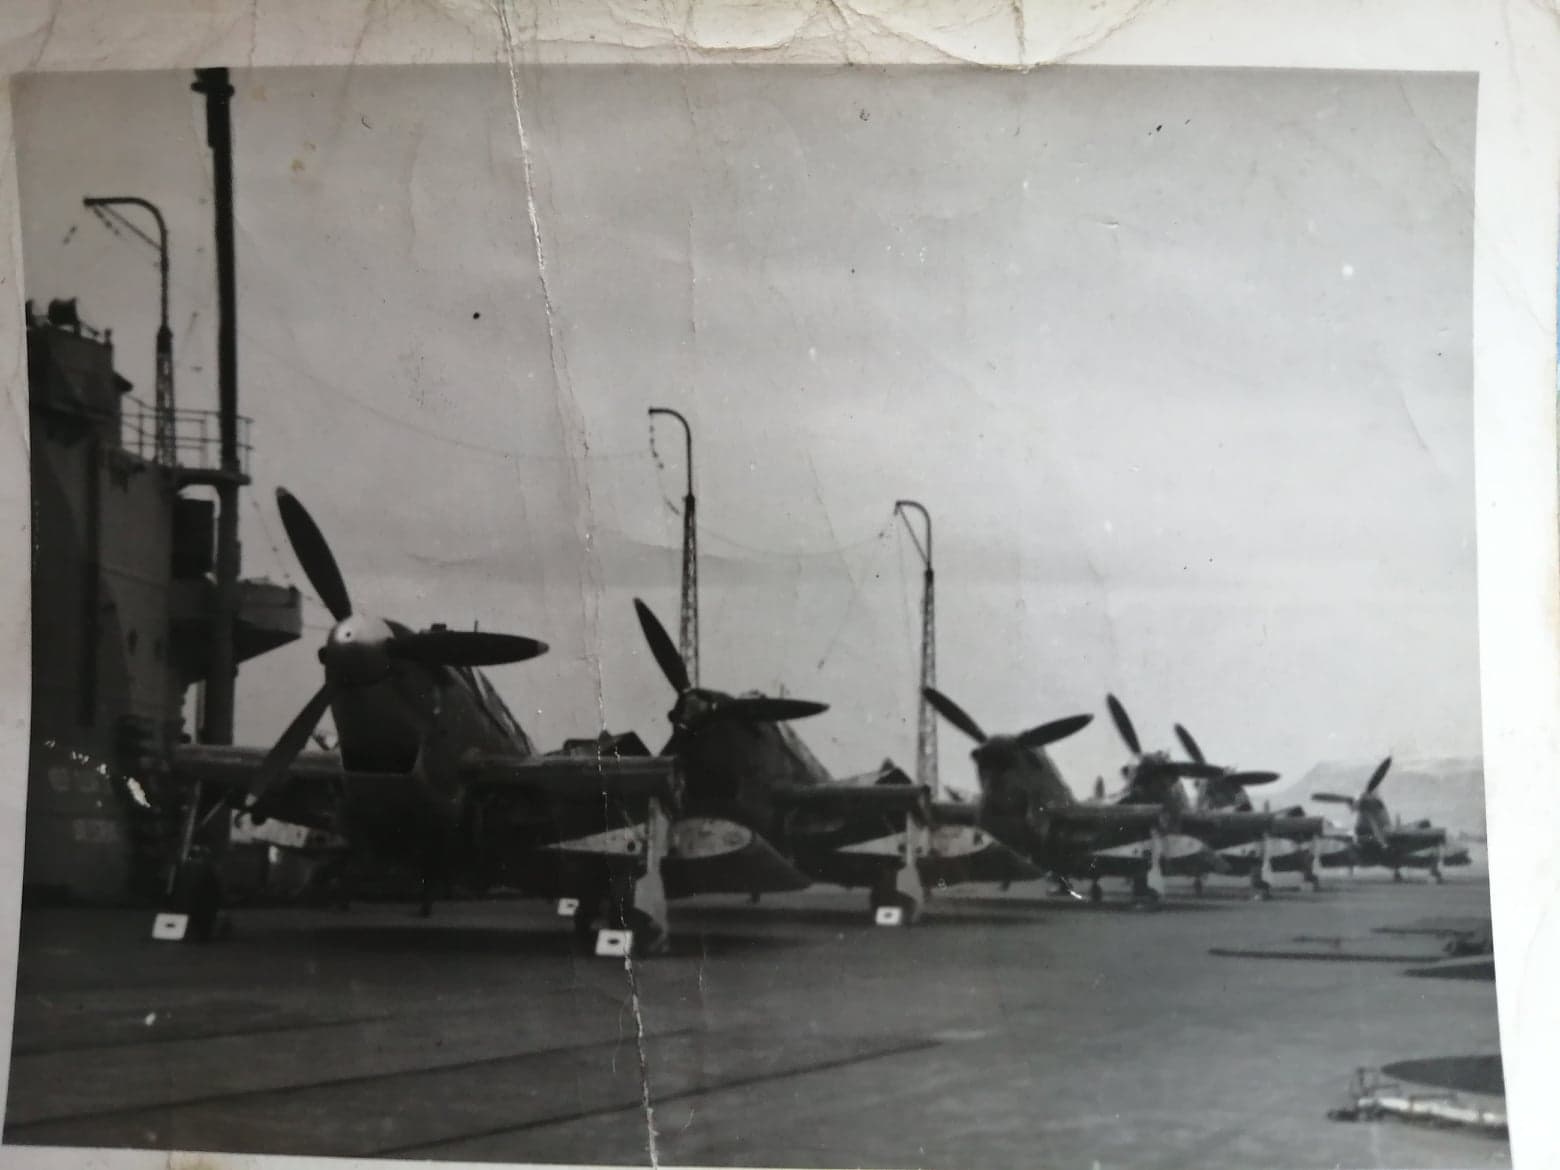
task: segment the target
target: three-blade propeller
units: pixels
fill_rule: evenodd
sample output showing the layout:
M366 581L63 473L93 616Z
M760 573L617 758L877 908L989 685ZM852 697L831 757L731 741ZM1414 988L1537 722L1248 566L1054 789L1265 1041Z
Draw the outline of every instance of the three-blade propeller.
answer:
M1219 778L1226 782L1246 787L1271 783L1280 779L1280 774L1270 771L1247 771L1227 768ZM1177 737L1186 753L1194 763L1204 765L1209 763L1197 742L1183 725L1175 724L1174 730Z
M428 667L478 667L525 661L547 652L547 645L533 639L503 634L436 628L414 632L356 614L339 567L318 525L298 499L281 487L277 489L277 503L287 538L314 591L336 622L318 655L326 673L325 681L289 724L263 760L242 802L254 815L286 775L337 695L344 689L378 682L390 675L396 660Z
M1139 778L1149 771L1157 776L1196 779L1212 779L1224 776L1227 770L1195 758L1191 762L1171 761L1165 753L1145 754L1134 726L1123 705L1113 694L1107 694L1106 704L1117 731L1134 760Z
M636 597L634 604L641 627L654 658L679 698L671 716L679 734L714 720L742 720L752 722L783 722L819 714L829 709L826 704L804 700L756 695L730 696L694 687L681 654L660 621L643 601Z
M1393 761L1390 756L1383 759L1376 767L1361 794L1357 798L1331 793L1315 793L1312 797L1314 801L1345 804L1353 811L1357 811L1370 800L1385 778ZM1384 847L1387 843L1386 835L1382 823L1383 818L1375 815L1366 815L1362 819L1369 835ZM1369 811L1373 814L1384 814L1384 807L1377 797L1372 803L1374 807Z
M1071 736L1093 721L1093 715L1081 714L1047 722L1010 737L1013 742L1022 748L1040 748ZM951 699L934 688L928 687L922 691L926 701L946 720L980 745L985 745L992 740L968 714Z
M1312 794L1311 799L1322 802L1346 804L1353 811L1368 797L1372 796L1384 780L1392 764L1391 756L1385 758L1378 764L1361 794L1357 797L1325 792Z

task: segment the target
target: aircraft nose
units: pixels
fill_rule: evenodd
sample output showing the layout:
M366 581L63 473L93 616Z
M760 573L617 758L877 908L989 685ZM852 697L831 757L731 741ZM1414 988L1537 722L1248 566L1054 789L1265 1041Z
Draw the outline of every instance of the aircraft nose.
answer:
M377 680L387 672L389 665L383 638L378 638L355 616L338 623L332 629L319 653L319 659L331 675L341 682L349 684L363 684Z

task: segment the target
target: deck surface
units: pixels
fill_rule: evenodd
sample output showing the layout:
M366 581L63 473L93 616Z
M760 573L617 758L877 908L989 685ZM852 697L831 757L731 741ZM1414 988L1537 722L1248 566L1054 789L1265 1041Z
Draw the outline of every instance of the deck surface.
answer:
M1250 902L1237 884L1213 888L1201 901L1176 888L1157 912L1052 899L1039 887L937 898L913 929L872 928L861 895L810 892L751 905L713 900L674 904L674 954L632 966L583 954L547 907L521 902L442 904L426 922L402 906L237 911L233 938L205 946L151 943L148 915L98 910L31 911L25 916L5 1142L475 1160L645 1164L651 1122L661 1164L820 1167L1484 1167L1510 1164L1505 1142L1461 1130L1327 1121L1356 1068L1434 1060L1436 1069L1477 1068L1488 1091L1490 1057L1498 1052L1494 989L1475 959L1441 964L1445 932L1488 918L1488 885L1464 873L1442 886L1330 875L1321 893L1283 889L1272 903Z

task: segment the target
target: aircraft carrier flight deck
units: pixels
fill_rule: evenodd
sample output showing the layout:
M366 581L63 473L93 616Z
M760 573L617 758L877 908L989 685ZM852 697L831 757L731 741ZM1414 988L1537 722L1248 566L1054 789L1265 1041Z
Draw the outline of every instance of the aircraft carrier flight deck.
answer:
M409 904L364 902L345 910L236 910L231 938L200 947L152 943L144 912L95 909L33 911L24 926L5 1142L497 1161L649 1163L709 1165L832 1166L1507 1166L1504 1137L1396 1120L1329 1120L1363 1067L1428 1097L1499 1107L1499 1049L1489 957L1448 958L1448 942L1487 928L1488 883L1466 872L1441 885L1366 875L1329 877L1319 892L1280 889L1271 903L1254 902L1239 882L1214 883L1200 900L1172 888L1157 910L1046 897L1044 884L937 897L914 928L874 929L858 895L802 893L763 900L701 899L683 906L670 955L631 963L594 957L547 905L533 901L442 903L426 921Z

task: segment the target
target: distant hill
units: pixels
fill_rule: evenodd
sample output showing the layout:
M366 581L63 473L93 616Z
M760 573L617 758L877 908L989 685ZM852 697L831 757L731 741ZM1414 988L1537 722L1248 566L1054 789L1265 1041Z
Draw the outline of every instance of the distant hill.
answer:
M1426 819L1449 830L1452 837L1485 838L1486 828L1482 758L1466 759L1396 760L1378 792L1386 803L1389 814L1408 823ZM1358 795L1378 761L1324 762L1316 765L1282 796L1289 798L1292 792L1313 810L1335 820L1352 820L1343 806L1311 805L1310 798L1316 791ZM1475 855L1482 854L1482 848L1474 847Z

